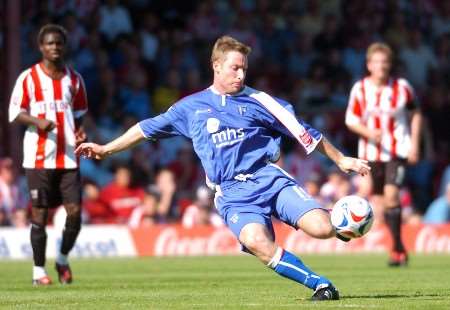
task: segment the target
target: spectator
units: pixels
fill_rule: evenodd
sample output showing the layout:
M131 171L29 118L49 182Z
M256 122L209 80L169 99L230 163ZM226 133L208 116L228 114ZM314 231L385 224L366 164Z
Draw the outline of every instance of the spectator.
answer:
M386 29L385 37L387 41L392 45L395 50L403 48L406 46L407 42L408 27L407 27L405 19L405 15L400 10L394 13L392 19L391 26Z
M159 39L157 35L157 31L159 26L159 20L157 16L153 13L149 11L145 15L142 21L142 26L140 30L141 50L142 56L145 61L151 62L155 61L159 46Z
M62 25L67 29L69 35L68 44L68 48L70 52L77 52L81 46L87 39L87 35L82 23L78 23L77 17L74 12L70 11L64 14Z
M311 178L312 175L316 176L320 176L323 171L320 162L317 157L317 156L313 154L309 156L307 156L301 147L295 146L294 150L285 156L284 164L284 168L298 181L299 185L303 186L307 180Z
M23 209L25 208L21 209L15 209L12 215L11 221L11 225L16 228L28 228L30 223L29 224L28 215L27 209Z
M120 97L123 104L122 107L123 112L132 116L138 119L143 117L147 117L153 114L151 109L151 105L150 96L147 89L148 78L145 71L141 69L134 72L128 76L128 85L120 89Z
M20 195L18 186L16 183L15 176L12 159L10 158L4 158L0 160L0 208L6 213L6 217L10 218L15 210L18 209L25 208L26 204L24 200Z
M423 222L427 224L442 224L450 222L450 182L448 182L446 186L446 190L444 194L435 199L428 208L423 218Z
M320 12L320 8L319 1L315 0L308 0L305 12L302 14L297 23L297 28L300 32L304 33L308 32L313 38L323 30L324 18Z
M429 70L436 68L437 63L431 49L423 43L422 34L419 29L414 29L409 32L409 38L408 45L400 51L399 56L406 66L406 78L411 81L412 84L420 90L424 90Z
M304 187L307 193L320 203L323 205L327 205L324 199L320 195L320 190L321 182L319 174L315 174L314 173L309 175L309 176L304 183Z
M106 36L110 43L120 34L126 33L127 34L133 32L132 23L129 14L126 8L118 4L118 0L106 0L104 4L100 8L100 18L99 31Z
M176 183L174 174L170 170L166 169L162 169L156 174L155 184L161 195L159 200L158 215L161 218L167 219L168 222L178 219L179 215L179 211L177 207L175 194L176 190Z
M89 181L84 184L83 189L83 200L82 205L87 218L87 223L94 224L115 223L115 213L104 203L100 199L100 190L98 186L94 183Z
M328 175L328 180L324 183L320 189L320 195L325 203L332 204L342 197L351 193L351 185L348 179L338 170L332 169Z
M154 90L153 99L153 111L156 115L166 111L172 103L177 101L180 97L180 87L181 83L180 76L179 72L174 69L170 69L167 75L165 83L159 86Z
M0 208L0 227L6 226L10 226L9 216L7 215L6 211L2 208Z
M306 77L314 60L317 58L317 54L313 47L312 40L311 36L307 33L300 35L302 36L298 38L291 44L287 44L286 49L287 54L285 57L287 64L287 70L296 76L302 77Z
M219 19L217 15L214 11L213 2L211 1L201 1L197 7L194 13L190 16L189 27L190 32L193 33L194 37L200 40L209 41L215 38L220 33L219 26Z
M443 34L450 34L450 1L439 1L438 3L437 1L437 6L436 15L434 15L431 21L432 34L434 38L438 37Z
M223 220L217 212L214 206L213 194L209 188L205 186L200 186L196 192L196 200L194 203L187 207L183 214L182 219L182 223L183 227L187 228L191 228L204 225L211 225L215 227L219 227L224 226Z
M113 181L102 189L100 193L100 201L113 211L114 215L114 222L119 223L127 223L134 208L141 204L144 194L143 188L131 188L131 173L129 169L126 165L119 165L116 169Z
M201 78L199 70L195 69L190 69L186 74L185 79L184 86L182 91L180 95L180 99L188 95L190 95L201 90L203 88L201 82Z
M163 212L159 211L160 207L164 207L160 204L161 194L156 185L150 185L145 188L145 192L142 204L135 208L131 214L128 224L130 228L148 227L160 223L164 223L168 220L164 216Z
M190 192L194 192L195 189L199 183L204 181L204 177L197 161L197 158L195 154L193 149L190 144L185 143L179 150L176 159L168 165L168 169L172 172L175 178L177 186L178 195L181 197L188 197Z
M322 52L326 52L330 49L336 49L340 47L342 43L342 38L339 32L340 28L339 27L339 21L337 16L333 15L330 15L325 17L324 27L320 33L314 38L314 47L318 50Z

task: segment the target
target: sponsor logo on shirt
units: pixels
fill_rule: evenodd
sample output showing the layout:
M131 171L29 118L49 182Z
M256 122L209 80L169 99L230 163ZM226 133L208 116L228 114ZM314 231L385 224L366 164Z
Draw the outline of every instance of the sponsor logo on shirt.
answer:
M243 140L245 136L244 129L240 128L235 129L233 128L227 128L219 132L220 122L217 118L208 118L206 126L207 131L211 134L212 141L216 146L218 148L236 143Z
M214 118L209 118L207 121L207 125L206 127L208 132L212 134L217 132L219 128L220 122L218 119Z

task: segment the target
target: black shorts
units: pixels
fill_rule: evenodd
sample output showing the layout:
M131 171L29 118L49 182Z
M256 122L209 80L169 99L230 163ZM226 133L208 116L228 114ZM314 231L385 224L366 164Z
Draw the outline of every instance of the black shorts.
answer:
M25 169L32 206L40 208L54 208L59 206L62 204L74 203L80 205L81 203L81 187L79 169Z
M401 159L396 159L388 162L370 162L372 179L373 185L373 194L382 195L384 192L384 185L389 184L400 186L403 184L405 178L406 166L406 161Z

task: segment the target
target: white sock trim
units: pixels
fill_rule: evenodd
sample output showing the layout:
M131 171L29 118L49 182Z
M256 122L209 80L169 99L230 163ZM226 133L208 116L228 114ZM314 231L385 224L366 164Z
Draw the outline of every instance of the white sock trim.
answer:
M282 255L284 251L283 248L279 247L277 247L277 248L274 255L267 265L269 267L273 269L278 265L281 259Z
M46 273L45 267L39 266L33 266L33 279L36 280L44 277L47 276L47 271Z

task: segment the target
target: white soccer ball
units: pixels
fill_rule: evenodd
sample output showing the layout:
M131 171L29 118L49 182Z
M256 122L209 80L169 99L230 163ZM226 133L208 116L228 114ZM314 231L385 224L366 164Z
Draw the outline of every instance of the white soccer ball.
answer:
M374 220L373 212L372 208L367 200L355 195L350 195L342 198L335 203L331 212L331 223L339 234L348 238L359 238L366 234L370 229Z

